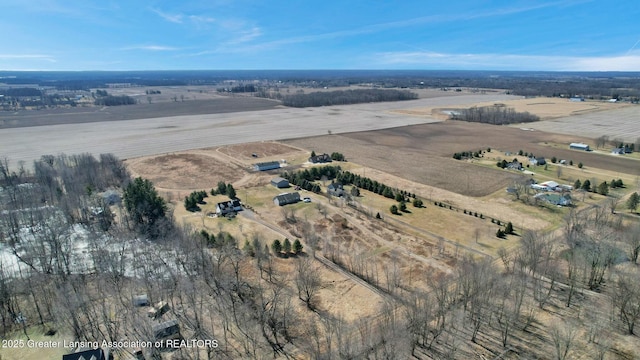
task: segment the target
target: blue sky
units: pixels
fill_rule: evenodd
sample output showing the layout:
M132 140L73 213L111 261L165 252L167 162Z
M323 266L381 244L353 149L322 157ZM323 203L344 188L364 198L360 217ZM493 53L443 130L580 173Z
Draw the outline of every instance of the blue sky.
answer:
M605 71L640 71L640 7L635 1L573 0L560 1L418 0L388 1L360 0L287 1L271 0L192 0L170 1L118 0L0 0L0 70L126 70L257 69L400 69Z

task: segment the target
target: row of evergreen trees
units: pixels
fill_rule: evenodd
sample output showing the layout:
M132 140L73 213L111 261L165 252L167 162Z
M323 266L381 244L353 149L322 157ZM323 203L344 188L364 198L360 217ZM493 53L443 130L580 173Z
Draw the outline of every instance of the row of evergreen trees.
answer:
M597 184L588 179L582 181L578 178L574 183L573 187L576 190L580 189L585 191L597 193L601 195L607 196L610 189L620 188L624 188L624 182L620 179L613 179L610 183L604 182Z
M201 210L199 206L207 203L203 200L209 196L205 190L201 190L192 192L189 196L185 197L184 203L185 209L191 212L196 212ZM210 193L212 196L219 195L227 195L231 199L235 199L237 194L231 183L227 184L221 180L217 185L217 187L211 189Z
M198 204L205 204L204 199L209 196L206 191L202 190L200 191L196 191L192 192L189 196L185 197L184 204L187 211L194 212L201 210Z
M313 182L315 181L324 179L331 180L335 179L341 170L340 166L324 166L320 167L313 167L302 171L292 172L294 173L288 172L282 173L281 176L293 184L301 187L302 189L316 193L320 193L321 189L319 185Z
M282 243L278 238L272 243L271 248L273 252L276 256L283 256L287 257L293 252L293 254L298 255L302 252L303 246L297 238L293 243L286 237Z

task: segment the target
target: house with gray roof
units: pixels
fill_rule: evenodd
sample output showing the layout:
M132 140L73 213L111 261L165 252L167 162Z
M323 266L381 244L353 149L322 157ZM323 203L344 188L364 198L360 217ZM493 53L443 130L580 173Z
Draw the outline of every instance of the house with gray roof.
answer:
M300 195L298 192L293 192L291 193L285 193L278 195L277 196L273 198L274 204L279 205L277 206L282 206L299 202L301 200Z

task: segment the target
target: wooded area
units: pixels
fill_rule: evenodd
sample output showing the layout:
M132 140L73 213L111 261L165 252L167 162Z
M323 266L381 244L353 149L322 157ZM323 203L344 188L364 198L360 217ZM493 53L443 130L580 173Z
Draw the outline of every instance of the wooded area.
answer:
M170 211L147 179L131 179L121 161L108 153L97 158L87 154L68 156L44 156L34 164L34 170L9 171L8 159L0 167L1 238L5 253L0 274L0 316L2 337L33 327L70 334L76 340L94 341L127 339L154 340L153 320L131 304L134 295L146 293L151 303L166 301L171 309L159 320L177 319L186 338L219 340L220 347L206 349L201 356L209 358L254 358L300 354L314 359L337 358L471 358L480 350L494 358L507 351L519 357L553 357L563 359L588 353L599 359L613 352L629 360L636 355L623 345L625 339L633 341L640 316L640 289L637 263L640 250L640 225L627 223L604 207L568 213L558 234L527 232L521 235L521 249L502 250L497 260L456 255L455 274L433 276L428 273L414 274L414 282L399 275L398 253L392 251L383 269L361 255L343 251L304 219L288 216L305 245L305 254L286 259L295 263L293 273L281 270L274 261L283 254L269 248L270 240L253 233L242 248L227 234L209 234L174 225ZM367 282L386 303L379 312L348 322L342 316L316 311L318 291L325 285L317 270L325 260ZM328 167L301 173L301 178L336 177L340 168ZM347 179L345 172L340 179L366 187L367 178ZM185 358L195 358L192 348L175 351ZM160 349L144 349L148 357L159 356ZM427 281L428 288L414 287L419 279ZM118 355L129 354L130 349L115 349ZM342 229L351 227L346 219L341 220Z
M497 125L501 125L519 123L535 122L541 120L538 116L525 112L518 112L511 108L500 106L489 106L485 107L472 107L467 109L457 110L450 115L450 119L472 122L476 122Z
M353 104L362 103L393 101L399 101L417 99L417 94L407 91L384 89L359 89L355 90L342 90L323 92L315 92L304 94L287 95L282 98L283 105L294 107L310 107Z

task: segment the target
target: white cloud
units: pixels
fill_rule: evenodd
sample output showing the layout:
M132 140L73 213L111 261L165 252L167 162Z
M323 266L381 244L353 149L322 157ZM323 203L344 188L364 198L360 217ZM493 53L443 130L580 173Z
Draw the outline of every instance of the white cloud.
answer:
M0 60L21 60L19 59L26 60L31 59L38 60L42 60L50 62L55 62L57 61L53 57L49 55L33 54L1 54L0 52Z
M375 54L374 59L378 66L387 67L393 67L397 66L408 67L442 69L471 69L512 70L573 71L640 71L640 52L632 55L618 55L595 57L561 56L551 55L484 54L453 54L423 51L414 51L412 52L386 52Z
M257 46L261 49L271 48L289 44L340 38L376 33L396 28L403 28L427 24L431 24L463 21L482 18L505 16L542 9L549 7L568 6L583 2L585 2L581 0L570 1L550 2L521 7L514 7L500 8L485 12L473 12L448 15L432 15L396 21L373 24L351 29L318 34L306 35L280 39L265 43ZM255 49L246 49L249 50L257 50Z
M191 15L187 18L191 21L197 24L199 24L212 23L216 21L215 18L205 16Z
M180 24L183 23L183 17L185 17L181 14L171 14L163 12L157 9L151 9L151 11L152 11L165 20L169 22L176 23Z
M172 46L152 45L141 45L137 46L132 46L120 49L125 51L130 50L138 50L157 51L174 51L179 50L179 48L171 47Z
M235 32L235 38L230 41L229 44L237 44L251 41L258 37L262 35L262 30L258 27L254 27L247 29L242 29Z
M216 19L212 17L199 15L188 15L180 13L169 13L156 9L151 9L151 11L165 20L172 23L181 24L188 22L197 26L203 26L207 24L212 23L216 21Z

